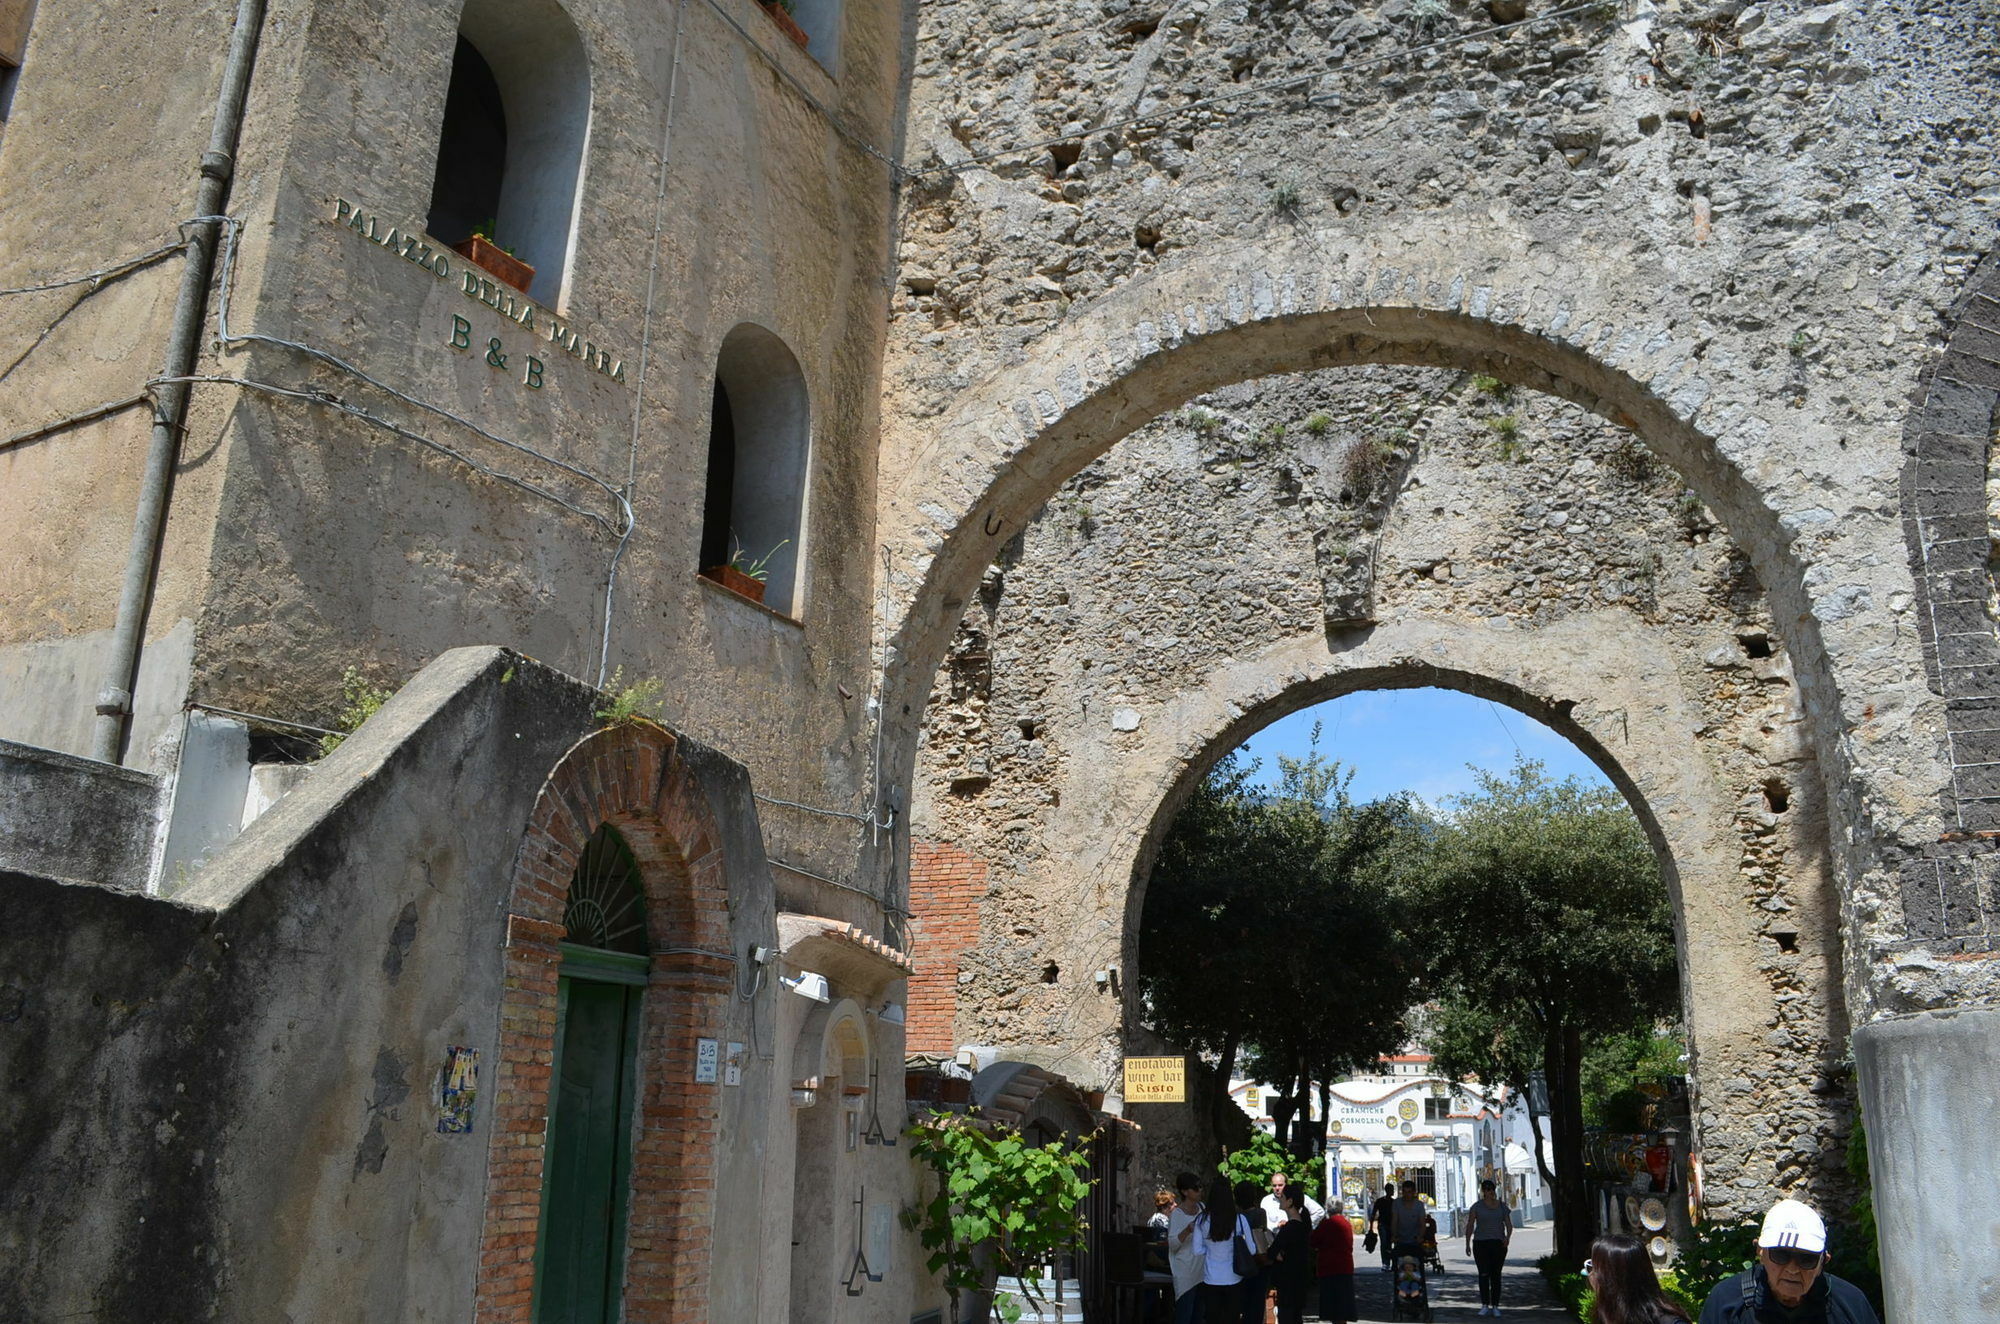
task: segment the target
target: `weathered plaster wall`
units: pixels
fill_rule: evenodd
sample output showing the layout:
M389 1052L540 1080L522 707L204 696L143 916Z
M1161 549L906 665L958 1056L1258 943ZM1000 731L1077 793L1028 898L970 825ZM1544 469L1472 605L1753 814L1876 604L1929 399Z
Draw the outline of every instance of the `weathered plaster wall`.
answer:
M1446 684L1518 706L1579 742L1633 801L1662 852L1679 908L1684 987L1702 1091L1702 1142L1717 1202L1834 1178L1847 1109L1839 1095L1846 1031L1838 899L1831 883L1818 775L1802 727L1794 670L1754 572L1706 507L1630 434L1565 404L1438 371L1367 369L1268 379L1219 391L1143 430L1065 485L986 577L932 698L916 827L989 864L977 950L960 955L955 1042L996 1043L1114 1092L1132 1006L1093 982L1094 971L1114 966L1132 990L1145 875L1174 810L1213 760L1273 717L1339 693L1379 686Z
M139 393L160 370L182 259L165 253L194 209L197 161L204 146L235 5L189 0L128 13L69 0L39 2L0 157L0 195L6 198L10 225L0 240L0 288L29 287L149 260L100 280L0 298L0 521L13 532L18 549L8 574L0 577L0 694L0 736L84 753L127 550L151 421ZM155 749L185 696L194 620L202 594L221 469L192 447L179 471L146 636L157 652L155 674L143 677L129 763L154 770L170 765L170 752ZM120 409L30 440L16 436L117 401ZM134 52L175 51L174 78Z
M233 269L229 330L298 342L337 356L455 422L287 347L213 343L214 307L200 371L330 396L304 401L227 383L196 387L150 633L193 629L188 654L156 653L141 674L174 676L170 713L185 699L324 724L348 665L391 687L449 646L498 641L595 679L613 564L609 664L658 681L674 723L749 762L771 796L858 813L867 807L876 401L904 29L894 9L846 5L837 79L787 39L753 0L656 6L597 0L567 6L590 63L591 119L568 292L529 330L462 292L462 261L444 281L335 220L342 198L364 212L376 233L422 234L460 5L275 0L266 22L230 207L243 223ZM185 212L214 70L132 87L129 110L147 122L107 155L79 149L80 126L108 127L83 107L106 91L90 70L131 61L93 14L54 0L37 15L43 40L0 163L9 197L36 200L0 256L0 278L73 268L102 253L155 244ZM129 530L143 409L6 450L5 513L29 550L0 603L0 644L40 649L16 671L37 712L89 712L98 679L90 633L107 626ZM789 621L696 578L713 377L722 337L743 321L769 327L798 356L812 406L805 584ZM9 385L6 424L27 425L141 386L162 356L160 317L179 267L172 262L92 293L38 350L33 337L64 295L0 302L0 333L27 355ZM788 810L773 813L773 855L852 883L855 828ZM142 40L157 49L220 50L230 7L204 4L153 16ZM619 382L544 339L552 311L623 366ZM4 718L0 735L76 743L64 723ZM333 408L333 400L458 452L455 458ZM619 490L628 486L634 524L622 547ZM546 363L540 390L523 384L529 354ZM455 316L472 325L469 349L451 347ZM854 898L852 916L881 924L868 902Z
M0 1159L11 1176L0 1209L0 1313L11 1319L271 1319L274 1313L328 1320L471 1318L494 1127L521 1125L520 1103L501 1092L503 949L509 938L508 890L526 821L549 770L591 725L592 691L513 653L458 649L425 670L317 771L170 900L10 873L0 1068L12 1086L0 1130ZM769 980L731 996L734 954L773 942L775 896L748 779L741 767L683 738L678 751L715 816L729 898L720 1035L750 1045L742 1083L670 1122L680 1131L716 1127L714 1176L691 1194L712 1260L698 1276L675 1270L676 1319L781 1318L784 1299L767 1272L790 1240L765 1240L774 1192L789 1186L789 1088L797 998ZM481 1051L481 1094L470 1134L438 1134L433 1089L449 1045ZM897 1320L913 1262L898 1259L883 1286L839 1318ZM852 1166L873 1190L891 1189L908 1164L901 1151L869 1149ZM648 1079L647 1106L672 1109L679 1079ZM884 1112L901 1112L901 1074L886 1071Z
M591 65L593 121L581 186L580 231L561 318L624 363L620 384L433 276L333 220L341 197L377 218L378 231L423 224L457 12L455 6L313 6L310 34L260 104L251 129L272 163L271 188L251 200L235 317L247 329L324 348L491 431L622 487L631 471L634 530L620 555L618 502L591 482L383 398L271 345L221 355L228 371L289 384L313 381L463 450L480 464L563 495L603 524L319 408L224 394L229 481L193 688L211 701L289 715L323 704L342 660L393 678L452 643L502 639L581 676L597 674L607 577L617 556L609 659L627 678L657 677L674 724L746 761L766 795L859 811L869 769L864 720L869 611L873 403L888 220L886 170L862 148L890 134L901 32L887 12L850 5L840 81L787 41L755 5L571 5ZM805 374L814 421L805 585L794 624L696 578L713 372L723 335L745 320L770 328L793 349ZM794 813L773 816L773 854L846 879L853 834ZM471 321L473 351L450 347L454 315ZM664 180L660 156L670 80L677 80ZM547 362L541 390L521 384L527 354ZM827 104L851 137L807 103L806 94ZM510 367L493 368L484 348L494 338Z

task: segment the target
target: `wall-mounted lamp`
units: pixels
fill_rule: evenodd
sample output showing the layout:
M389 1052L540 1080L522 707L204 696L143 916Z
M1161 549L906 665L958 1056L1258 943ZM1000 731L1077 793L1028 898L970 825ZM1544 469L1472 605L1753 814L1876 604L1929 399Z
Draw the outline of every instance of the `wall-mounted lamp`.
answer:
M905 1010L901 1004L891 1001L885 1003L879 1013L879 1018L883 1023L893 1025L904 1025L906 1019Z
M796 979L782 977L780 982L796 993L813 1001L821 1003L830 1003L830 986L825 976L810 971L801 973Z

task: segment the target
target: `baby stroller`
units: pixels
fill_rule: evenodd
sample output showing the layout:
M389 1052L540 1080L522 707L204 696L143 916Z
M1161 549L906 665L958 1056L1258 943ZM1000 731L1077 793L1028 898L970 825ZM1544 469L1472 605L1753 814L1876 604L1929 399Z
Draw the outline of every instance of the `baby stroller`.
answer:
M1396 1256L1393 1268L1392 1320L1429 1321L1433 1318L1428 1299L1428 1284L1425 1260L1420 1250L1406 1248Z
M1426 1276L1433 1275L1442 1276L1445 1272L1439 1251L1436 1222L1434 1218L1426 1217L1424 1224L1424 1237L1421 1247Z

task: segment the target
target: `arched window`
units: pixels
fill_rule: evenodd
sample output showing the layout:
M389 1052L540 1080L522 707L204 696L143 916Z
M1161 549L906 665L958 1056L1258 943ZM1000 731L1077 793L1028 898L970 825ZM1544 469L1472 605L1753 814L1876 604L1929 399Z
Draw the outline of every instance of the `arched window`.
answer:
M637 1094L637 1054L641 1003L648 977L646 916L638 864L623 837L609 825L600 828L584 847L574 872L563 918L566 930L558 988L558 1014L546 1141L535 1291L537 1319L612 1320L622 1317L625 1232L631 1178L633 1105Z
M762 575L761 601L783 614L800 614L807 479L810 447L810 411L804 378L796 359L777 335L747 322L725 336L718 359L710 430L708 470L699 569L713 576L729 564Z
M794 22L806 33L809 40L806 50L830 73L837 73L843 0L793 0L791 15Z
M574 24L553 0L468 0L461 18L441 132L428 226L434 236L456 246L479 232L533 269L525 290L540 302L559 307L574 248L581 168L589 133L591 106L588 62Z

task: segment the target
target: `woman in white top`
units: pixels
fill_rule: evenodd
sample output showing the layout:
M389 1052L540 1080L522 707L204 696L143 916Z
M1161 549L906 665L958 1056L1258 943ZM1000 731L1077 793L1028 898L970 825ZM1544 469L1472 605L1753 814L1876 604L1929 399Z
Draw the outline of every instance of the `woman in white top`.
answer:
M1229 1322L1240 1311L1241 1279L1234 1266L1237 1238L1248 1248L1251 1234L1248 1220L1236 1211L1233 1191L1227 1178L1218 1177L1211 1185L1206 1208L1194 1224L1194 1235L1205 1256L1203 1283L1203 1319Z
M1195 1234L1202 1208L1198 1178L1193 1173L1181 1172L1174 1178L1179 1198L1169 1214L1168 1247L1174 1294L1174 1324L1195 1324L1199 1317L1206 1261L1202 1246Z

